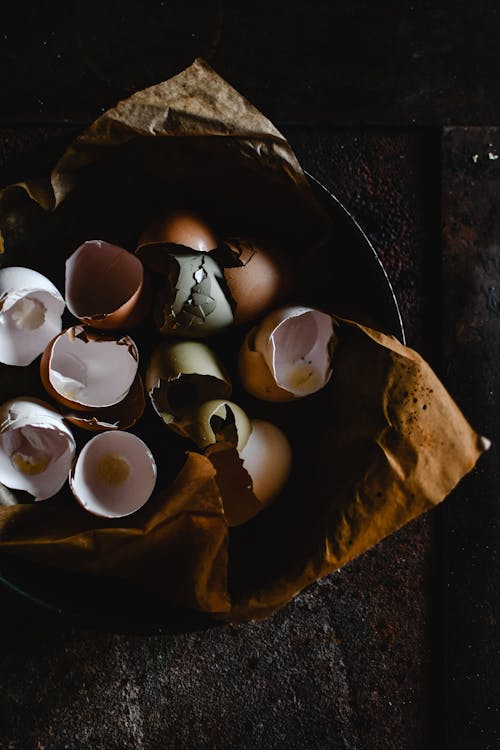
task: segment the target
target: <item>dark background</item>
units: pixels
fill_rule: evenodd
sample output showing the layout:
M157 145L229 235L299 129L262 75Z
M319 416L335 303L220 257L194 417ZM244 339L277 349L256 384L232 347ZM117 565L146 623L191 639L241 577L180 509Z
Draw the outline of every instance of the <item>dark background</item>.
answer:
M439 508L414 521L339 572L323 579L266 622L197 632L148 636L88 630L26 602L5 588L0 588L0 748L6 749L121 748L331 748L335 750L420 750L424 748L491 750L500 746L498 673L499 478L497 449L500 319L500 13L495 2L319 2L300 3L148 2L4 3L0 28L0 185L29 175L34 153L57 156L63 142L119 99L142 87L164 80L201 56L284 131L305 168L332 190L358 219L380 253L400 301L409 344L427 356L475 427L495 441L492 450Z

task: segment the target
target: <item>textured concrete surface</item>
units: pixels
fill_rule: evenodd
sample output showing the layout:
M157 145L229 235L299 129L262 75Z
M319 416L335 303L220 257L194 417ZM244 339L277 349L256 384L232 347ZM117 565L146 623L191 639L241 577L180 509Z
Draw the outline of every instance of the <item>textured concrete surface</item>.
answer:
M447 677L446 714L449 746L490 750L500 746L500 599L498 584L500 572L500 511L498 502L500 425L499 414L500 290L500 130L496 128L450 128L443 136L444 283L446 291L444 321L446 375L451 391L463 406L464 411L493 443L474 477L467 477L456 492L454 502L445 506L443 627L445 632L444 673Z
M428 524L418 520L342 571L321 581L268 621L174 636L125 636L78 629L21 603L14 597L1 591L3 648L1 659L0 747L15 750L27 748L58 750L140 748L327 748L339 749L426 748L429 725L429 620L427 595L430 571Z

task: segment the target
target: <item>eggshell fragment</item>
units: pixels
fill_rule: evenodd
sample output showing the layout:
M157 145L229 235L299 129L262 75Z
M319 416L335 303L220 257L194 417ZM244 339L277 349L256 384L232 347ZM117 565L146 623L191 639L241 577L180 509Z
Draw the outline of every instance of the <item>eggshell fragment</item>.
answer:
M122 401L109 407L90 409L86 411L64 411L64 419L83 429L94 432L99 432L105 430L125 430L137 423L143 414L145 407L144 385L138 373L129 391Z
M332 318L325 313L310 308L297 306L281 308L269 314L262 322L247 335L239 356L239 373L245 389L253 395L266 401L286 401L306 396L316 392L326 385L332 375L331 360L336 341Z
M244 467L252 479L252 486L254 494L263 506L273 501L283 488L290 474L292 462L292 454L290 445L288 440L282 431L270 422L254 419L251 423L251 433L245 446L239 451Z
M169 255L169 268L166 280L166 290L158 297L155 313L155 318L160 331L169 334L199 338L215 334L228 327L233 323L233 312L229 301L223 289L224 283L222 272L217 263L205 253L191 253L193 254Z
M193 440L200 449L204 449L210 445L222 441L232 444L240 451L246 446L252 429L248 418L244 411L235 403L228 401L217 399L202 403L199 407L189 412L183 420L183 429L186 435Z
M64 299L56 287L43 275L29 268L17 267L0 269L0 362L10 365L19 366L29 365L35 358L41 354L51 339L61 331L61 318L65 305Z
M9 488L29 492L37 501L47 499L56 494L66 482L75 452L75 441L69 429L65 424L61 415L44 402L33 398L23 397L8 401L0 407L0 481Z
M157 470L153 455L145 443L133 434L121 431L101 433L90 440L81 451L70 474L70 487L77 501L88 511L98 516L112 518L127 516L141 508L152 494L156 481Z
M283 300L291 287L291 266L285 255L269 243L247 239L238 238L227 240L211 254L223 268L223 276L234 304L234 323L241 324L252 321Z
M143 265L137 257L123 248L101 240L91 240L82 244L66 261L66 278L65 293L68 308L73 315L85 323L99 329L108 330L138 325L145 317L151 305L151 292L149 282L145 275Z
M251 431L244 448L238 451L226 443L209 446L206 452L216 470L216 479L221 495L225 517L229 526L236 526L247 522L277 498L289 478L292 462L292 454L290 444L284 433L271 423L261 420L251 420Z
M216 481L218 486L223 507L224 516L228 526L233 527L243 524L258 514L263 508L262 504L258 501L252 489L252 481L235 447L228 444L218 442L208 447L206 451L206 455L212 463L216 471Z
M79 325L65 330L51 342L43 354L40 366L40 373L43 384L49 394L59 402L72 409L85 410L112 406L122 401L127 395L136 377L139 357L137 347L132 339L127 336L115 338L105 334L96 332Z
M142 233L138 242L138 250L148 245L160 243L177 244L201 252L208 252L217 246L217 240L211 226L198 214L186 209L177 209L156 218Z
M203 403L215 399L228 399L231 394L231 383L221 363L209 347L200 342L189 340L171 340L160 344L153 353L146 374L146 388L156 411L173 430L186 437L185 419Z

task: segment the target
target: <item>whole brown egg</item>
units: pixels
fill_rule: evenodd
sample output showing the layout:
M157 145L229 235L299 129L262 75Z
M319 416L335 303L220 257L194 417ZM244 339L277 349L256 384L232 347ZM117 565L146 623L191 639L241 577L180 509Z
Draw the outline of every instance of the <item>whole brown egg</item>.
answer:
M234 322L239 325L256 319L273 307L277 306L286 296L291 286L292 278L291 265L285 254L270 243L265 241L238 238L226 240L216 252L220 263L223 267L223 273L227 288L234 303Z
M187 209L176 209L155 218L142 233L138 242L138 249L147 245L162 243L171 243L185 246L200 252L207 252L217 247L217 240L211 227L199 214Z

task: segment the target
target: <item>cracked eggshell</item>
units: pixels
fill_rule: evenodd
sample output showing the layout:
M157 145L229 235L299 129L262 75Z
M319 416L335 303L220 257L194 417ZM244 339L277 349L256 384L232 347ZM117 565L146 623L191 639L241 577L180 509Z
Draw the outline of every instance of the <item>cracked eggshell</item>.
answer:
M285 255L268 243L240 238L225 241L215 254L223 267L223 274L228 289L234 303L234 324L243 324L254 320L281 302L290 290L292 277L291 265Z
M120 403L128 394L137 374L139 356L137 346L129 336L114 338L79 325L67 329L54 339L45 350L40 363L40 376L45 389L58 402L71 409L86 411L90 409L109 407Z
M176 244L187 247L199 252L207 252L217 247L217 239L210 225L198 214L187 209L176 209L158 217L150 223L141 235L138 242L138 250L148 245L163 243L168 244Z
M240 351L238 364L241 381L247 391L258 398L269 401L288 401L315 393L327 384L332 374L331 359L337 341L333 326L333 320L330 315L308 307L290 306L273 311L256 327L248 334Z
M70 473L70 487L76 499L84 509L97 516L108 518L117 518L127 516L139 510L148 500L152 493L156 482L157 470L153 456L147 445L133 434L121 431L101 433L90 440L81 451Z
M101 432L105 430L127 430L139 421L143 414L145 407L145 400L144 387L141 377L137 374L131 387L124 399L117 404L99 409L98 408L86 411L64 411L64 418L76 426L91 432Z
M146 316L151 306L151 287L141 262L135 255L120 247L101 240L91 240L82 244L66 261L65 295L69 311L84 323L103 330L110 330L138 325Z
M0 269L0 362L8 365L21 366L28 365L41 354L47 345L61 330L61 317L65 307L64 299L52 282L41 274L31 269L22 267L9 267Z
M183 436L187 436L184 430L183 421L188 413L196 409L204 402L215 399L228 399L231 394L231 384L223 366L212 350L203 343L191 340L169 340L161 343L153 352L146 374L146 387L154 409L170 427Z
M250 421L244 411L234 402L218 399L203 402L197 409L191 411L185 418L183 427L186 435L202 450L218 442L224 442L234 445L238 451L242 451L247 444L252 429Z
M256 497L263 506L267 505L279 495L290 475L292 463L292 453L289 441L282 431L270 422L254 419L251 423L251 432L246 444L239 452L244 467L252 480L252 488Z
M231 305L224 291L224 281L222 271L216 262L205 253L191 253L193 254L170 255L166 289L158 298L155 314L157 325L162 333L197 338L213 335L230 326L233 322L233 314Z
M0 407L0 482L10 488L29 492L37 501L48 499L57 493L66 482L75 453L75 442L71 432L64 422L61 414L44 402L30 397L11 399Z
M221 495L225 517L229 526L236 526L248 522L277 498L289 478L292 464L292 452L289 442L284 433L271 423L261 420L251 420L251 431L244 448L238 451L226 444L219 443L208 448L207 455L216 469L216 479Z

